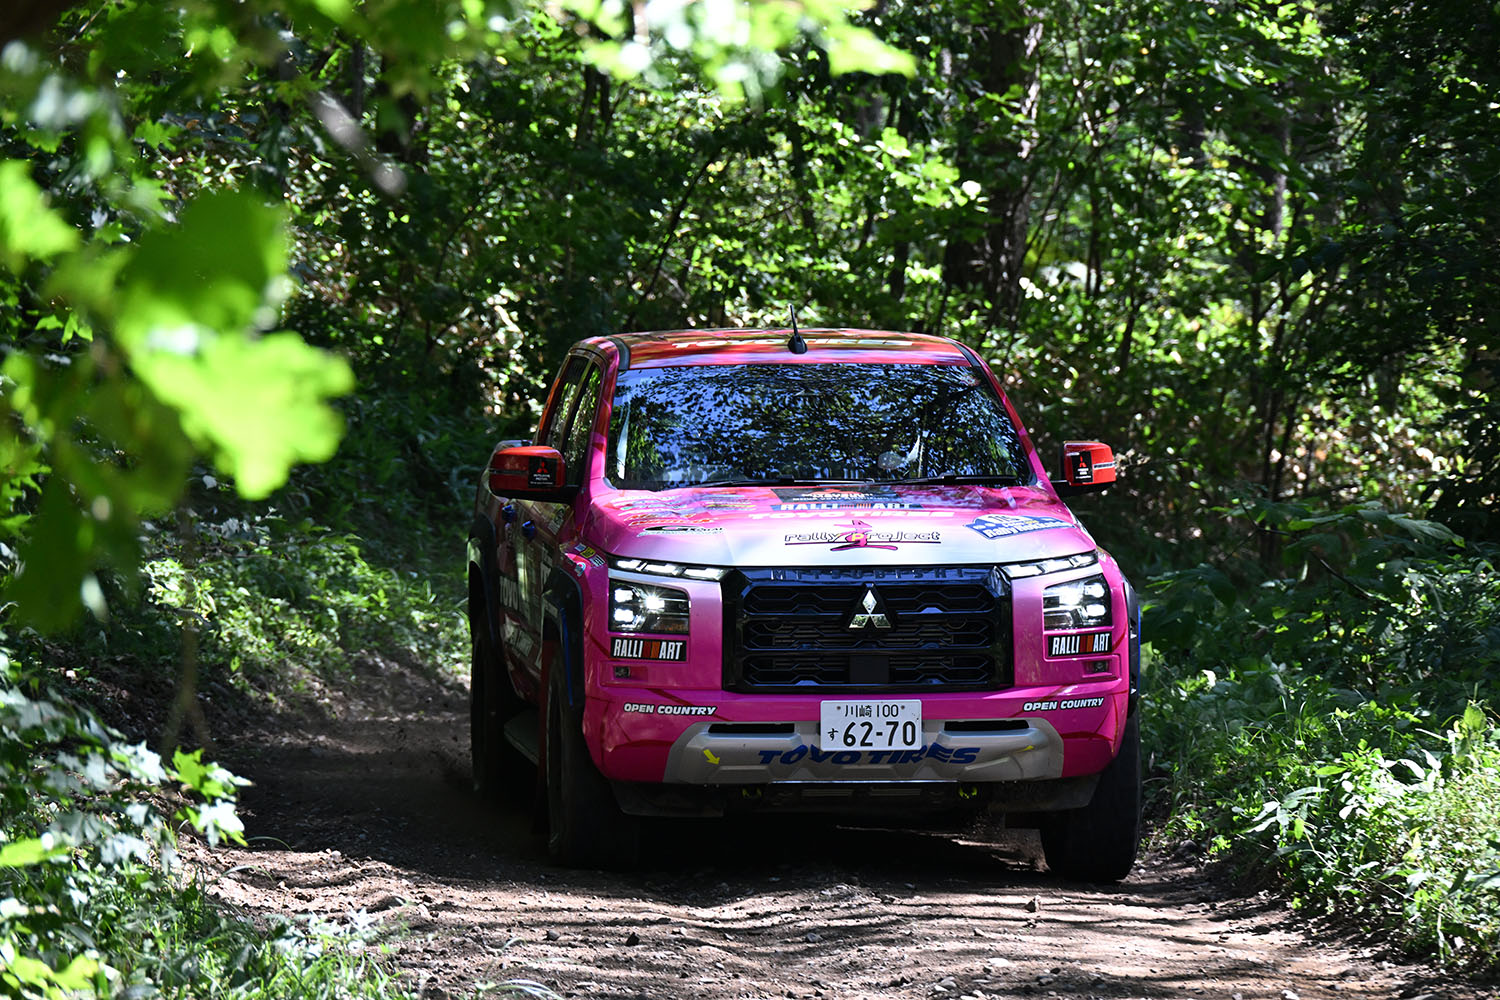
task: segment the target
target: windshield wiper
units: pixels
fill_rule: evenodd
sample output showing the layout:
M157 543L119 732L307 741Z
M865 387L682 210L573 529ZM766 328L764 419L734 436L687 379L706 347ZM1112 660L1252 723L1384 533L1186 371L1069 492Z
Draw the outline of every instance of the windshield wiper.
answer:
M931 484L974 485L999 485L1012 486L1021 485L1022 481L1019 477L1012 475L947 474L945 475L915 478L877 481L883 485L927 485Z

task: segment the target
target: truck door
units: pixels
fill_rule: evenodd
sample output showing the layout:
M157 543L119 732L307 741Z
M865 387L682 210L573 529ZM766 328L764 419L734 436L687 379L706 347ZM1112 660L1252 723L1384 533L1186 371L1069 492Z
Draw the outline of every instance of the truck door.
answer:
M533 683L540 684L540 649L544 589L553 569L560 564L562 544L577 534L576 511L588 501L582 495L572 503L529 501L519 504L522 533L517 549L525 621L523 626L536 645L523 666ZM575 355L565 367L562 391L537 443L553 446L563 455L567 485L581 486L587 479L587 467L592 456L592 433L598 414L603 369L597 364Z
M506 664L518 691L528 695L535 694L536 663L540 649L540 636L531 613L531 581L537 570L536 533L536 504L516 499L502 499L504 515L498 547L500 621ZM559 414L565 415L574 402L586 364L583 357L570 355L555 381L542 416L533 444L550 444L559 432Z

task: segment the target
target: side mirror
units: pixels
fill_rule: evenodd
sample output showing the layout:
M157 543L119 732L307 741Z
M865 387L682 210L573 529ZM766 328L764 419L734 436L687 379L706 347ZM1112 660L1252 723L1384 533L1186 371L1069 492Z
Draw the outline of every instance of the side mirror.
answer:
M1063 444L1061 455L1062 479L1053 481L1053 486L1061 496L1072 496L1101 491L1116 481L1116 464L1112 450L1108 445L1099 442L1083 441L1068 441Z
M554 447L535 445L513 445L509 442L501 442L492 453L487 472L488 485L491 492L497 496L551 502L564 502L571 499L577 488L565 485L565 471L563 458Z

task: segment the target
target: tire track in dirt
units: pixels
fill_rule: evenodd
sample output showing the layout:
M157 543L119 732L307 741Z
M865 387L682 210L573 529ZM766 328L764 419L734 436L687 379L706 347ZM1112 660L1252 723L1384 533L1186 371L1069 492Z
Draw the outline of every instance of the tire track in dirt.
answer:
M227 763L256 782L242 797L251 848L191 852L216 897L258 913L309 914L345 921L359 913L395 932L396 960L428 996L468 996L483 985L514 978L537 979L565 996L596 998L878 997L882 998L1151 997L1299 1000L1500 997L1494 988L1449 980L1430 969L1382 961L1373 950L1309 927L1271 894L1246 895L1188 863L1148 859L1126 883L1108 888L1064 883L1041 870L1030 834L1000 832L983 838L854 828L793 818L666 825L655 828L647 864L633 873L574 871L549 866L525 807L491 808L468 792L466 692L455 680L428 681L394 667L366 666L346 695L338 718L260 734L226 748Z

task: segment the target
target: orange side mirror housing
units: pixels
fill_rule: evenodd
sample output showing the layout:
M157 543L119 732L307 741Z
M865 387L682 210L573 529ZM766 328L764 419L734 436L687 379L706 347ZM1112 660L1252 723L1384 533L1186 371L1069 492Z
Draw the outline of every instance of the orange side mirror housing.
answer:
M492 454L487 471L489 489L494 495L512 498L559 502L567 499L574 489L566 485L564 460L556 448L540 445L503 446L498 446Z
M1075 495L1102 490L1116 481L1116 463L1111 447L1096 441L1068 441L1063 444L1061 453L1062 479L1054 481L1053 485L1061 495Z

